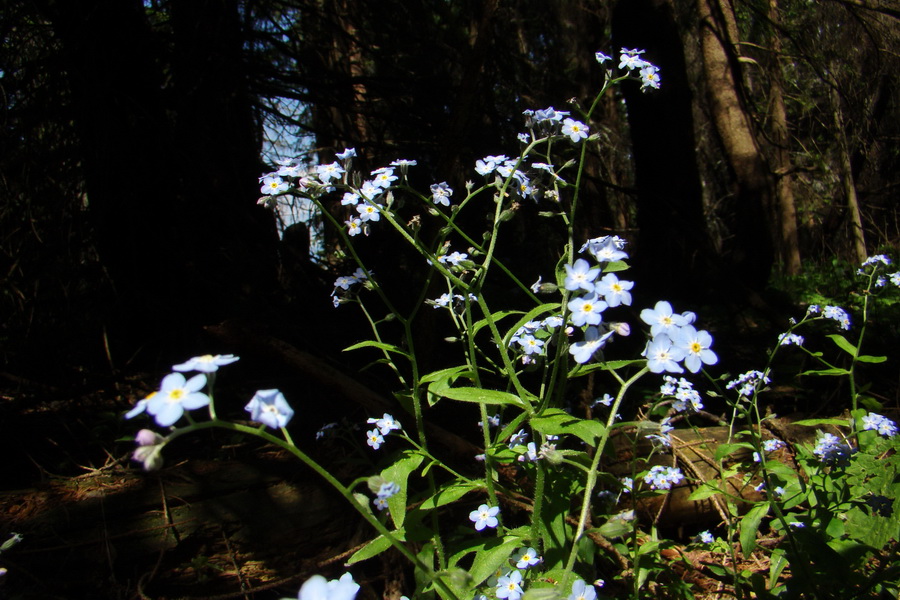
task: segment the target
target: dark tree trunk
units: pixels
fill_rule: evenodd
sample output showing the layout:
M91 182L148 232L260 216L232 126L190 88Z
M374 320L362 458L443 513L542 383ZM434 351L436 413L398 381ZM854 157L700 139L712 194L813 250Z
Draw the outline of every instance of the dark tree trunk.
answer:
M637 83L626 82L622 87L626 102L634 156L639 235L634 258L635 271L643 291L654 296L689 299L708 285L709 242L703 215L701 183L696 161L691 98L682 46L670 3L660 0L623 0L617 4L613 16L613 33L616 50L621 47L646 49L645 59L660 68L661 90L642 93Z
M271 216L255 205L258 145L239 54L241 49L236 3L228 0L173 4L174 46L169 46L152 31L139 0L49 0L44 7L64 48L75 119L83 151L90 215L94 224L99 254L116 290L115 307L108 319L114 360L127 358L141 346L160 344L173 349L192 337L198 326L218 321L266 296L275 280L275 234Z

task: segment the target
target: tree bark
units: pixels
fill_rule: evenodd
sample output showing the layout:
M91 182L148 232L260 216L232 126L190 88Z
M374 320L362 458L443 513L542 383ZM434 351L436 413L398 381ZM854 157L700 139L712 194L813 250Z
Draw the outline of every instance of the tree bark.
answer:
M789 137L786 111L783 94L783 72L781 66L781 54L782 48L780 34L778 27L780 22L777 0L769 0L769 19L774 30L771 37L772 63L770 71L771 134L774 145L776 188L775 192L778 205L780 234L778 248L784 272L789 275L797 275L801 270L801 259L797 223L796 208L793 191L793 179L791 175L791 162L789 148Z
M696 0L700 27L700 43L707 94L715 127L724 149L727 162L733 175L736 210L733 228L734 237L732 249L734 266L741 272L743 281L753 289L761 289L767 283L773 261L772 212L772 187L767 168L751 127L750 119L741 101L739 68L735 43L729 33L736 31L734 14L731 6L722 0Z

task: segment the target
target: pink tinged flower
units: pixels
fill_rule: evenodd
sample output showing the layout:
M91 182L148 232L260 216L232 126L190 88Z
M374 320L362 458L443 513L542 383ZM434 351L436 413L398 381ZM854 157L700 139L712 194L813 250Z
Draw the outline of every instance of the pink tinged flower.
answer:
M564 265L567 274L565 280L564 285L565 289L572 291L582 289L589 292L594 290L594 280L599 276L600 272L599 267L592 267L585 259L577 259L573 265Z
M285 427L291 419L294 413L281 392L275 389L257 391L249 403L245 406L245 410L251 413L251 419L274 429Z
M570 317L573 325L580 327L584 325L598 325L602 320L601 314L608 306L606 302L601 300L594 294L575 298L566 305L571 313Z
M144 470L149 471L157 470L162 467L163 461L161 451L165 443L165 438L150 430L142 429L136 434L135 441L138 446L133 453L132 458L136 461L142 463Z
M674 332L673 342L675 347L684 353L684 365L690 372L695 373L699 371L703 364L712 365L717 363L718 359L716 354L710 348L713 340L710 334L704 330L698 331L691 325L686 325Z
M228 365L240 359L232 354L222 355L208 355L194 357L184 363L179 364L172 367L174 371L180 371L184 372L193 371L208 373L217 371L219 367Z
M583 139L587 138L589 129L585 124L567 117L563 122L561 130L562 134L568 136L574 144Z
M210 401L209 397L199 391L206 385L207 379L205 374L199 374L186 381L184 376L180 373L172 373L165 377L158 392L147 398L146 411L154 416L156 421L160 426L167 427L172 425L182 417L185 410L192 410L209 405Z
M603 296L609 307L613 307L621 305L631 305L632 299L630 291L634 284L632 281L619 280L616 275L612 273L607 273L600 281L596 282L594 290L599 295Z
M478 509L471 512L469 518L474 524L476 530L481 531L487 527L494 528L498 526L499 522L497 516L499 513L499 507L490 507L485 504L481 504Z

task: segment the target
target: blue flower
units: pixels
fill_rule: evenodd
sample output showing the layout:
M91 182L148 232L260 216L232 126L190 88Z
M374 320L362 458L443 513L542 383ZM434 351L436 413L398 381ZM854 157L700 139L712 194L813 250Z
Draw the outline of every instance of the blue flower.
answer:
M298 600L354 600L359 589L359 585L355 583L350 573L345 573L340 579L327 581L323 576L315 575L310 578L302 585L298 595Z
M608 307L607 303L599 298L595 293L576 298L568 302L567 307L571 313L570 316L572 324L579 327L585 325L597 325L601 323L602 319L601 313Z
M582 342L577 342L569 347L569 352L578 364L583 364L589 362L597 351L603 347L608 339L613 335L613 331L608 331L601 334L599 328L590 325L585 331L585 338Z
M588 585L583 579L577 579L572 586L572 593L569 595L567 600L595 600L596 596L596 592L593 587Z
M536 566L542 562L541 558L537 553L535 549L529 547L518 550L512 557L512 560L516 561L516 567L519 569L526 569L532 566Z
M565 290L573 291L581 289L589 292L594 291L595 286L593 282L599 276L600 272L599 267L591 267L590 263L583 259L577 259L573 265L564 265L567 274L564 283Z
M631 305L632 299L630 291L633 287L634 283L630 281L621 280L613 273L607 273L600 281L596 282L594 288L596 293L603 296L609 307L615 307L621 305Z
M589 129L585 124L567 117L563 122L561 130L562 134L569 137L573 143L576 143L583 139L587 139Z
M825 466L845 466L849 465L850 458L853 452L852 448L844 441L833 434L825 433L818 440L813 452Z
M263 178L261 190L261 193L268 195L275 195L287 191L289 185L283 181L281 177L275 176L268 176Z
M497 516L500 510L499 507L490 507L486 504L481 504L478 509L471 512L468 518L475 524L475 528L477 531L481 531L487 527L494 528L498 526L499 522Z
M682 315L674 314L671 304L666 301L658 301L653 309L643 309L640 314L640 317L643 322L651 326L651 336L654 337L661 333L666 333L671 337L675 329L688 325L688 320Z
M285 427L291 419L294 413L281 392L275 389L257 391L249 403L245 406L245 410L251 413L251 419L274 429Z
M682 373L683 369L678 365L678 361L682 360L684 356L683 352L672 344L671 340L665 334L660 334L650 341L642 354L647 358L647 365L651 372L658 373L666 372L675 373Z
M437 184L432 184L430 187L433 197L434 203L439 205L450 206L450 199L453 193L453 191L446 182L444 182Z
M161 426L166 427L170 426L180 419L184 413L185 409L192 410L209 405L211 399L205 394L198 391L206 385L207 380L205 375L199 374L186 381L184 376L180 373L173 373L166 376L163 380L159 391L147 398L146 411L155 417L156 422Z
M336 154L336 157L341 160L346 160L350 158L356 157L357 155L355 148L347 148L342 152Z
M172 367L174 371L180 371L184 372L193 371L208 373L217 371L220 366L224 366L235 362L240 359L232 354L222 355L206 355L194 357L183 363L179 364Z
M596 59L598 63L602 64L612 59L611 57L603 53L598 51L599 52L595 52L595 59Z
M381 435L387 435L394 430L401 430L402 428L401 424L397 421L389 413L384 413L383 418L371 418L367 419L367 424L374 424L380 431Z
M702 543L709 544L713 542L714 538L712 534L708 531L702 531L698 536L698 540Z
M646 63L640 70L640 76L642 83L641 89L645 91L647 88L660 89L660 78L658 74L659 69L653 65L648 63Z
M672 337L673 345L684 353L684 365L690 372L695 373L699 371L703 364L712 365L717 363L718 359L716 354L709 349L713 341L710 334L704 330L698 331L691 325L686 325L675 331Z
M500 599L511 600L519 600L523 594L523 590L520 585L522 581L522 574L518 571L514 571L497 579L496 597Z
M881 435L885 437L891 437L897 434L898 430L897 425L891 420L881 415L871 412L862 417L863 430L872 430L876 431Z
M395 495L400 492L400 487L397 483L393 482L383 482L380 486L377 492L377 497L385 500Z
M651 489L657 489L670 490L673 484L678 484L683 480L683 476L679 468L675 467L666 467L657 465L651 468L647 475L644 478L644 482L650 485Z
M367 444L375 450L378 450L383 443L384 443L384 439L379 430L375 429L367 431Z

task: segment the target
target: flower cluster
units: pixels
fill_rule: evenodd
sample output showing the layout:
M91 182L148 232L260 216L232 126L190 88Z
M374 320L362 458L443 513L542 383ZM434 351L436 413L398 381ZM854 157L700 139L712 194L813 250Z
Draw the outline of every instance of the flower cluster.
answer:
M519 327L509 340L509 345L519 348L523 353L522 359L525 364L532 362L534 358L545 354L545 343L550 340L555 329L563 325L565 321L561 315L553 315L540 321L532 320Z
M642 92L649 88L659 89L660 85L659 69L648 61L644 60L639 56L645 52L644 50L621 48L620 57L619 69L626 69L629 71L638 71L640 79L642 83Z
M368 276L362 268L357 268L353 274L349 276L341 276L337 277L334 283L334 289L331 295L334 306L337 307L341 304L347 302L354 291L354 287L360 284L364 284L368 280Z
M816 445L813 450L813 454L825 465L842 467L848 465L850 458L853 453L853 449L845 441L830 433L824 433L817 441Z
M731 381L726 384L726 389L737 389L739 396L747 398L751 398L754 394L759 391L760 386L770 383L770 378L765 374L756 370L752 370L742 374L737 378Z
M663 384L660 388L660 393L664 396L671 396L675 398L672 404L673 409L677 412L683 412L689 410L700 411L703 407L700 394L693 387L693 383L683 378L676 378L669 375L665 375Z
M377 451L384 442L384 436L389 434L392 430L401 430L402 426L390 414L385 413L382 418L371 418L367 419L367 424L373 424L376 426L371 430L367 431L367 444Z
M666 301L658 301L653 309L644 309L640 314L641 321L651 326L651 339L641 354L647 358L650 371L656 373L668 372L673 373L682 373L684 369L678 364L683 361L685 367L692 373L698 372L703 364L712 365L718 362L716 354L710 349L713 341L711 335L705 330L698 331L691 325L697 317L692 311L679 314L674 313L671 304Z
M379 480L377 489L372 490L376 493L376 497L373 501L373 504L380 510L384 510L388 508L388 499L400 492L400 486L394 482Z
M881 415L870 412L861 418L864 431L865 430L877 431L881 435L885 437L892 437L898 433L898 429L896 423L889 419Z
M649 485L654 490L667 490L671 489L672 485L676 485L682 482L684 478L682 473L679 468L675 467L661 466L657 465L652 467L648 473L644 477L644 482Z
M584 328L584 339L571 345L568 350L578 364L588 363L614 334L628 335L630 328L622 327L618 324L604 323L603 314L606 309L623 305L630 305L632 300L630 291L634 282L619 279L614 273L610 272L600 277L603 264L625 259L629 255L624 251L625 241L617 236L605 236L588 240L578 252L582 254L586 253L599 264L593 265L585 259L579 258L571 265L565 265L566 274L563 284L564 288L574 294L567 304L569 322L575 327Z

